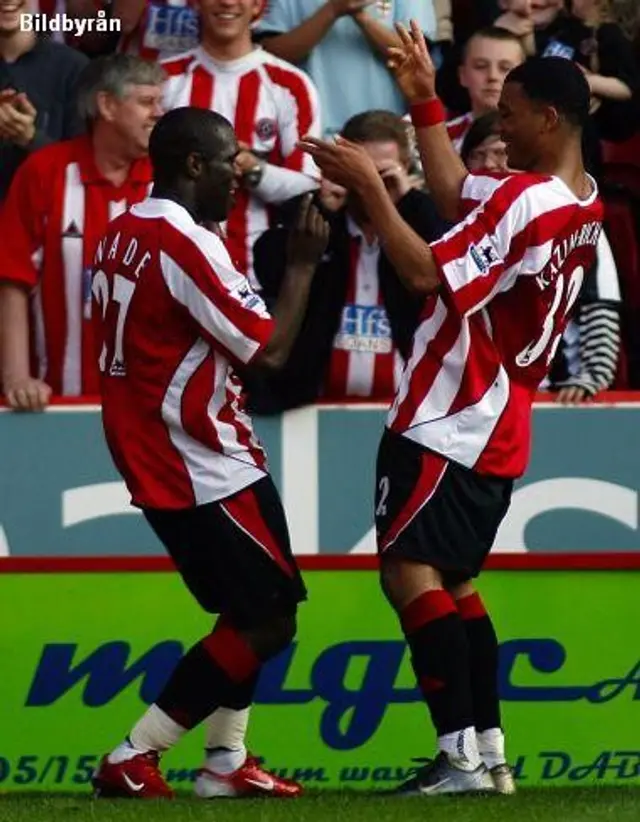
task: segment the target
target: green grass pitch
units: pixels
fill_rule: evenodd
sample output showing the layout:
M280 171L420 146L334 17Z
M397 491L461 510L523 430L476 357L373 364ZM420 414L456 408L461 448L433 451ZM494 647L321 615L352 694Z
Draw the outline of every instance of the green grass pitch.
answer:
M29 794L0 795L0 822L611 822L640 822L640 788L593 788L521 790L516 797L466 797L406 798L342 792L313 794L294 800L231 800L201 801L186 795L172 801L134 801L94 800L88 796L60 796Z

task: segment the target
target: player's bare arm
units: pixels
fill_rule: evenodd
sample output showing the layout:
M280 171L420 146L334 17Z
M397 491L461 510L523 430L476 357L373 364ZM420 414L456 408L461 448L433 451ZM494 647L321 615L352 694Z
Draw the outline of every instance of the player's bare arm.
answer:
M288 263L279 298L272 313L275 321L274 331L268 343L254 359L251 365L260 369L277 370L284 366L290 354L294 342L299 332L306 310L312 281L317 267L327 246L329 235L329 226L316 207L311 204L312 195L306 195L302 202L297 223L290 235L288 249Z
M312 155L326 178L356 193L360 198L372 225L387 255L407 289L418 294L429 294L437 289L440 283L433 255L429 246L401 217L384 184L383 178L368 154L360 145L338 138L334 144L308 137L299 145Z
M463 182L469 173L452 145L444 121L425 127L416 127L416 136L422 164L428 188L442 217L455 222L459 217L459 206ZM402 45L389 49L388 65L410 106L437 101L436 86L436 72L428 50L425 38L417 22L413 19L409 30L400 24L395 25Z

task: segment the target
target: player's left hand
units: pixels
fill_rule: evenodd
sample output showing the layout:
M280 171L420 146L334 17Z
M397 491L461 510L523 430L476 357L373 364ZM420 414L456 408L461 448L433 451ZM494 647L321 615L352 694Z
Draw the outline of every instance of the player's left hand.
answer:
M334 143L307 136L297 145L300 149L311 155L326 177L349 190L361 192L369 186L374 185L383 185L379 172L373 160L362 146L337 136Z
M556 398L556 403L567 405L573 405L588 401L590 397L588 393L585 389L578 386L566 386L559 391Z
M436 72L434 64L428 50L426 39L418 24L415 20L411 20L409 31L400 23L396 23L396 31L400 40L400 45L389 49L388 67L394 75L397 83L408 102L415 103L430 100L436 97Z
M0 97L0 137L10 141L19 146L24 147L28 146L34 138L36 130L35 124L37 112L25 93L19 93Z

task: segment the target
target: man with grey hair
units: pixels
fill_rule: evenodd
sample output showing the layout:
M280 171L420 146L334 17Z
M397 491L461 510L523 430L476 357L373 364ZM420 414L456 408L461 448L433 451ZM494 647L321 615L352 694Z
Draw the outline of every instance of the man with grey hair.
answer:
M147 196L153 176L147 155L150 133L162 113L161 99L164 71L157 65L128 55L111 55L91 62L80 77L78 105L88 134L48 146L32 154L17 171L0 214L0 378L5 397L13 410L40 411L48 404L51 394L68 397L98 393L98 378L91 334L91 266L98 243L112 219Z

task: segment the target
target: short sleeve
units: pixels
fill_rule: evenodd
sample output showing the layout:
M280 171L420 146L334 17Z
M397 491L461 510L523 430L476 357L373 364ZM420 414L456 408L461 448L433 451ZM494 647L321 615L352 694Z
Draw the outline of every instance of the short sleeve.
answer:
M507 178L497 186L489 198L475 209L466 219L431 246L441 279L450 300L461 316L468 316L482 309L496 294L509 288L522 270L525 261L529 262L530 245L538 241L533 235L537 217L556 206L555 199L543 184L535 185L527 175ZM535 190L544 187L544 194Z
M489 199L496 190L509 175L501 174L468 174L464 181L461 193L460 210L459 217L462 219L467 216L482 203Z
M21 283L33 288L38 281L44 242L46 219L46 178L38 152L28 158L18 169L13 179L7 196L0 210L0 281Z
M201 227L186 238L178 253L173 257L164 251L161 255L161 267L164 280L172 297L185 308L198 325L203 336L238 363L247 365L267 343L272 335L274 323L261 296L253 290L247 278L235 269L223 244L215 235Z

